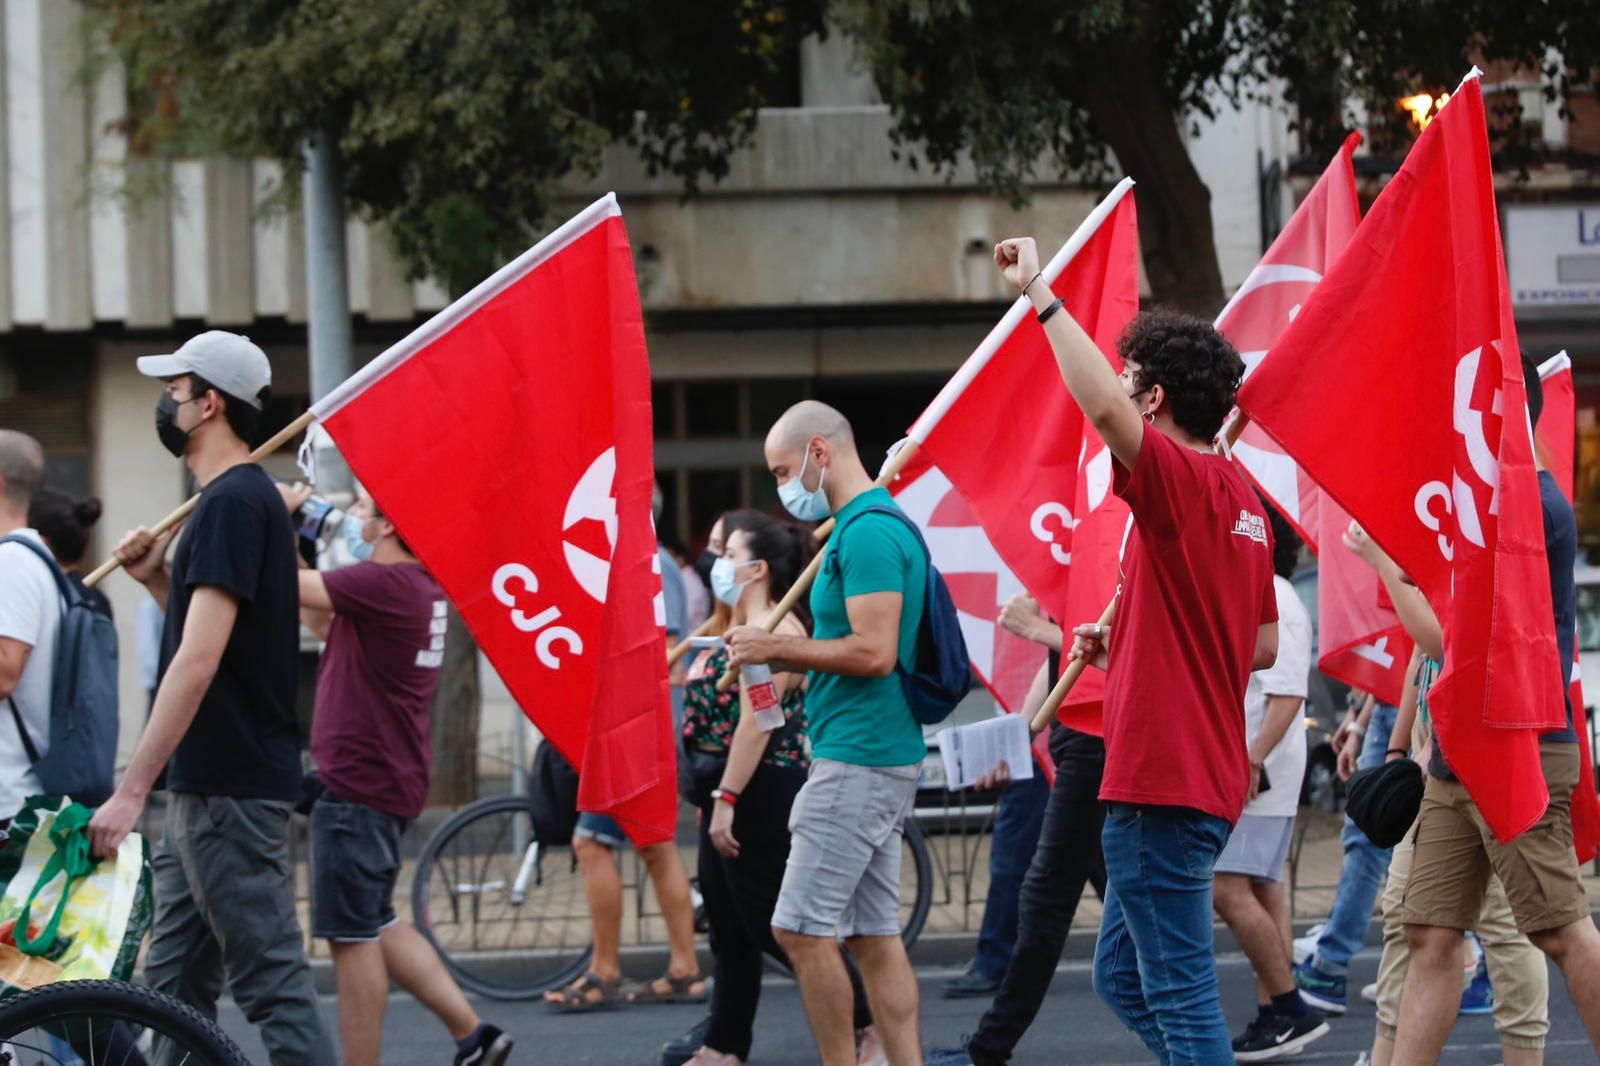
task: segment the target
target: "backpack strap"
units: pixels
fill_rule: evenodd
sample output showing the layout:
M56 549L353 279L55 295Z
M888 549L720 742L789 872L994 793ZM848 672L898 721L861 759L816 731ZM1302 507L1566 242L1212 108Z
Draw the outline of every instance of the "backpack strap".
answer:
M29 538L14 533L0 539L0 545L11 543L19 544L35 554L46 566L55 581L60 594L69 606L77 603L79 598L77 592L67 580L53 556L39 544ZM26 754L30 762L36 764L41 757L26 727L13 697L8 697L7 702Z
M33 553L45 564L56 584L59 593L68 606L73 606L79 603L82 597L68 579L51 553L43 546L29 538L14 533L0 539L0 545L12 543L21 545Z
M931 553L921 532L915 521L901 509L882 504L875 504L864 508L836 527L830 545L830 555L837 546L841 545L844 532L856 519L868 514L877 513L893 516L910 529L924 552L926 566L930 572L934 569ZM897 675L904 677L906 671L897 653L895 667ZM924 615L928 609L928 605L924 603Z
M19 711L13 698L8 697L7 702L26 754L31 764L36 764L39 760L40 756L22 719Z

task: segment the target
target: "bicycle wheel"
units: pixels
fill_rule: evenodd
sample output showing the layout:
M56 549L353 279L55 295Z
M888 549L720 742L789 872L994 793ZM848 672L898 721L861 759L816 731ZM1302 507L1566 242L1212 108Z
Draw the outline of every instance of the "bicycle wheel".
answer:
M0 1066L29 1066L36 1063L60 1066L77 1062L115 1066L141 1066L148 1062L174 1063L183 1066L250 1066L241 1051L216 1025L185 1004L149 988L112 981L65 981L24 992L0 1003Z
M926 923L932 903L933 879L932 863L926 837L913 815L906 818L903 831L901 885L901 918L902 938L908 950L916 943Z
M472 803L439 827L423 846L414 876L412 902L415 925L438 951L448 969L462 986L481 995L503 999L527 999L569 982L585 972L592 952L592 926L577 862L569 845L549 846L536 840L526 799L508 795Z

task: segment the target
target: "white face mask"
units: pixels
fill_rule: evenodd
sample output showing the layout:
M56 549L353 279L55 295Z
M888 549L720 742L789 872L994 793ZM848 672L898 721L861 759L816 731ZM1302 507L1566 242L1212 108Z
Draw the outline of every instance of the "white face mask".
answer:
M727 558L717 558L713 564L710 577L712 592L719 601L730 607L737 606L749 582L737 582L736 573L739 564Z
M793 517L801 521L814 522L825 519L831 515L831 507L824 490L827 468L822 468L817 489L808 491L804 486L803 477L809 463L809 445L803 457L801 472L777 488L780 501Z

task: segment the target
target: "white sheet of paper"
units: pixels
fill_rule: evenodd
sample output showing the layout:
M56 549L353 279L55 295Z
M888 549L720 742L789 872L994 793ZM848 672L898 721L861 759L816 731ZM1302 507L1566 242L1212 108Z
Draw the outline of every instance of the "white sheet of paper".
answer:
M946 729L939 734L942 758L946 774L946 789L954 791L970 787L983 775L995 769L1001 761L1007 762L1013 780L1029 780L1034 774L1028 724L1021 716L1007 713L981 722Z

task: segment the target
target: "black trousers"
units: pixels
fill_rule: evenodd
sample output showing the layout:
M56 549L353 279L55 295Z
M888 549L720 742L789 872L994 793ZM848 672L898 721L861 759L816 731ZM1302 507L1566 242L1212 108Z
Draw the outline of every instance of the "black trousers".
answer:
M1020 890L1020 919L1016 945L1001 987L967 1047L974 1066L1000 1066L1006 1062L1037 1015L1060 960L1084 886L1090 883L1103 900L1106 892L1106 873L1100 838L1106 810L1098 799L1104 768L1104 741L1058 725L1052 734L1050 748L1056 763L1056 779L1046 806L1039 842Z
M715 976L706 1046L745 1060L749 1059L763 976L763 953L788 966L788 957L773 935L771 921L782 883L790 842L788 820L793 801L807 778L805 767L778 767L762 763L740 795L734 814L733 834L740 846L740 856L731 860L716 851L708 835L714 804L705 793L716 781L697 789L701 812L698 875L711 932ZM872 1023L860 974L846 952L845 959L854 995L855 1026L859 1029Z

